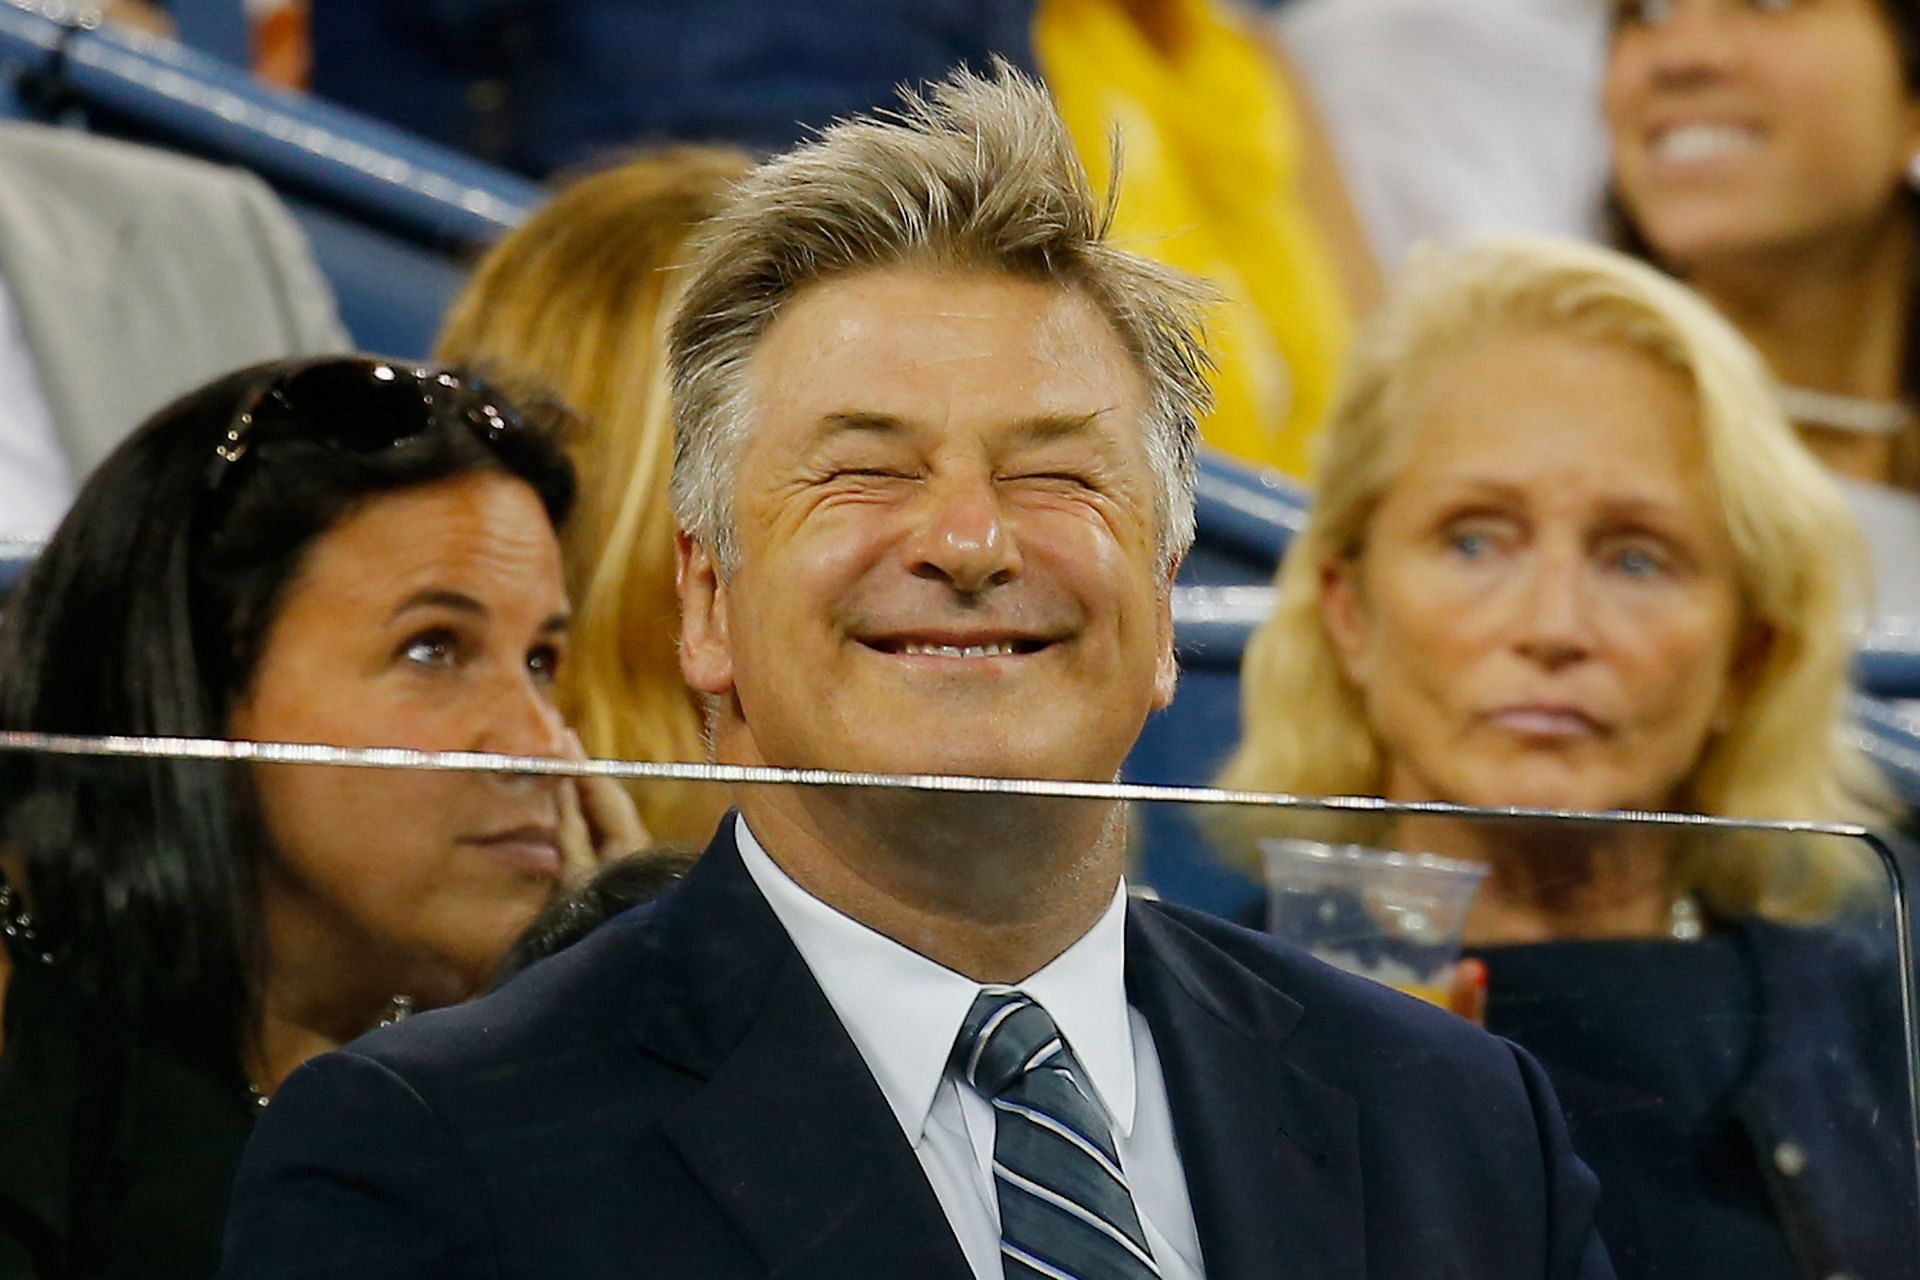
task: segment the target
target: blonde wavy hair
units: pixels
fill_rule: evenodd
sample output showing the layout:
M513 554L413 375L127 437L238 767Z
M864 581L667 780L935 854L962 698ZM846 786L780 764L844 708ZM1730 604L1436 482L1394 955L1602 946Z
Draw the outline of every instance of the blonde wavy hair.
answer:
M1322 438L1315 506L1278 572L1278 607L1249 644L1242 671L1243 738L1218 781L1226 787L1312 796L1380 794L1386 779L1387 753L1366 718L1362 696L1345 674L1320 612L1323 570L1361 553L1371 517L1388 490L1403 479L1408 432L1427 371L1490 334L1544 329L1637 350L1683 376L1694 393L1709 472L1735 552L1743 608L1769 640L1760 671L1725 731L1709 740L1675 803L1691 811L1734 818L1867 821L1884 816L1884 785L1841 732L1854 622L1866 605L1866 558L1858 532L1837 486L1797 439L1775 403L1773 385L1756 355L1731 326L1688 289L1648 266L1597 246L1545 237L1510 236L1416 256L1398 293L1358 342L1331 421ZM1791 867L1723 842L1679 868L1681 880L1721 915L1813 916L1832 906L1836 889L1811 865Z
M681 263L690 236L724 206L731 186L751 168L746 154L718 148L675 148L633 160L570 184L483 257L446 320L434 355L441 361L480 367L508 386L539 388L561 397L583 421L569 449L580 478L580 501L564 542L567 579L576 610L570 655L560 674L560 703L591 755L610 758L698 761L707 759L700 707L680 676L670 483L674 443L665 351L670 315L685 283ZM649 782L634 795L650 834L666 842L705 841L725 806L718 790Z

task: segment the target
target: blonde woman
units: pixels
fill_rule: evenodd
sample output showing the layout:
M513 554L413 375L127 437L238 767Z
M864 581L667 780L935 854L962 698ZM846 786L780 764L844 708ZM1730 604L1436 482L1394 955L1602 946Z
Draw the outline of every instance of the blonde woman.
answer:
M728 187L751 163L744 154L724 149L679 148L637 159L570 185L483 258L449 316L436 347L440 359L485 367L499 380L530 383L558 393L584 420L570 451L581 482L579 509L564 544L568 582L576 608L572 655L560 683L561 700L587 751L595 757L662 761L706 759L700 708L681 680L677 654L678 617L673 582L673 520L667 492L673 445L664 362L664 328L680 283L679 266L691 234L721 206ZM716 793L690 786L651 784L634 792L642 817L655 840L704 842L725 804Z
M1686 810L1737 817L1840 819L1872 816L1876 784L1839 732L1851 619L1861 607L1862 555L1842 497L1781 416L1756 356L1706 304L1657 271L1602 248L1518 237L1424 258L1362 341L1323 446L1317 507L1280 573L1278 609L1250 646L1243 675L1244 739L1221 780L1233 788L1528 808ZM1526 1042L1556 1078L1581 1153L1603 1178L1602 1225L1621 1275L1913 1275L1913 1174L1892 971L1862 959L1834 922L1853 877L1827 856L1672 836L1670 828L1487 824L1420 816L1363 833L1370 841L1488 863L1467 935L1488 966L1488 1025ZM1797 1153L1786 1176L1755 1157L1785 1145Z

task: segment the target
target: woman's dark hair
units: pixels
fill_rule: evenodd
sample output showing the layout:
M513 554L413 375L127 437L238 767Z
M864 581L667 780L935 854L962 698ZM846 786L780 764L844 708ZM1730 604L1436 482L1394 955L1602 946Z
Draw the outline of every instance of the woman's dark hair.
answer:
M1904 84L1910 99L1920 100L1920 0L1877 0L1894 38ZM1608 240L1617 249L1666 270L1666 266L1629 216L1617 192L1609 186L1602 217ZM1911 404L1920 404L1920 264L1916 264L1914 279L1909 282L1905 338L1900 374L1902 396ZM1900 193L1910 216L1920 223L1920 194L1910 186ZM1907 459L1905 470L1918 470L1915 460ZM1920 481L1920 474L1907 479Z
M471 377L357 357L266 363L220 378L157 412L100 465L8 603L0 628L0 728L62 734L225 737L234 702L248 685L275 615L316 539L379 495L480 471L502 471L535 489L557 533L573 504L574 476L557 437L563 415L552 406L521 412ZM43 937L72 981L137 1018L155 1017L231 1047L254 1013L261 952L259 864L268 847L244 770L204 762L22 755L0 756L0 846L24 857L28 887Z

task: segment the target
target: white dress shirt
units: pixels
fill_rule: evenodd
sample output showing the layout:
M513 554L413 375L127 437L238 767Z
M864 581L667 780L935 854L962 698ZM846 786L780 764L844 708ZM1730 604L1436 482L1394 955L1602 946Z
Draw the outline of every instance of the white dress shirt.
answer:
M76 493L69 463L60 443L40 380L34 354L27 340L11 293L0 279L0 540L17 537L44 538L57 526ZM101 376L112 376L111 370L103 370Z
M926 958L819 901L782 872L739 818L735 836L745 867L802 956L863 1057L918 1158L978 1280L1001 1280L999 1209L991 1170L995 1113L989 1102L946 1069L952 1046L982 985ZM1165 1280L1199 1280L1205 1273L1157 1051L1144 1018L1127 1004L1124 982L1126 896L1124 882L1096 924L1053 962L1017 986L1050 1014L1087 1074L1112 1124L1114 1141L1150 1248Z

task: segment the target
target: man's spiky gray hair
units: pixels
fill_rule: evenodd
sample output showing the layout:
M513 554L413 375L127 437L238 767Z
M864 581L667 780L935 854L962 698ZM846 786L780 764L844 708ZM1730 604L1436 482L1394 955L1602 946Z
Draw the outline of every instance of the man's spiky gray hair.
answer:
M1068 132L1042 87L998 60L989 76L960 70L921 94L903 89L899 109L845 120L752 171L699 242L671 331L670 358L676 440L671 492L680 526L709 547L724 573L738 565L732 506L735 470L750 428L744 409L745 370L757 343L787 303L809 285L844 273L903 264L978 269L1079 289L1102 310L1139 366L1147 389L1146 450L1156 473L1160 568L1169 576L1193 539L1194 446L1198 421L1211 405L1210 364L1202 335L1203 310L1213 295L1203 283L1107 244L1119 171L1116 140L1113 191L1097 200Z

